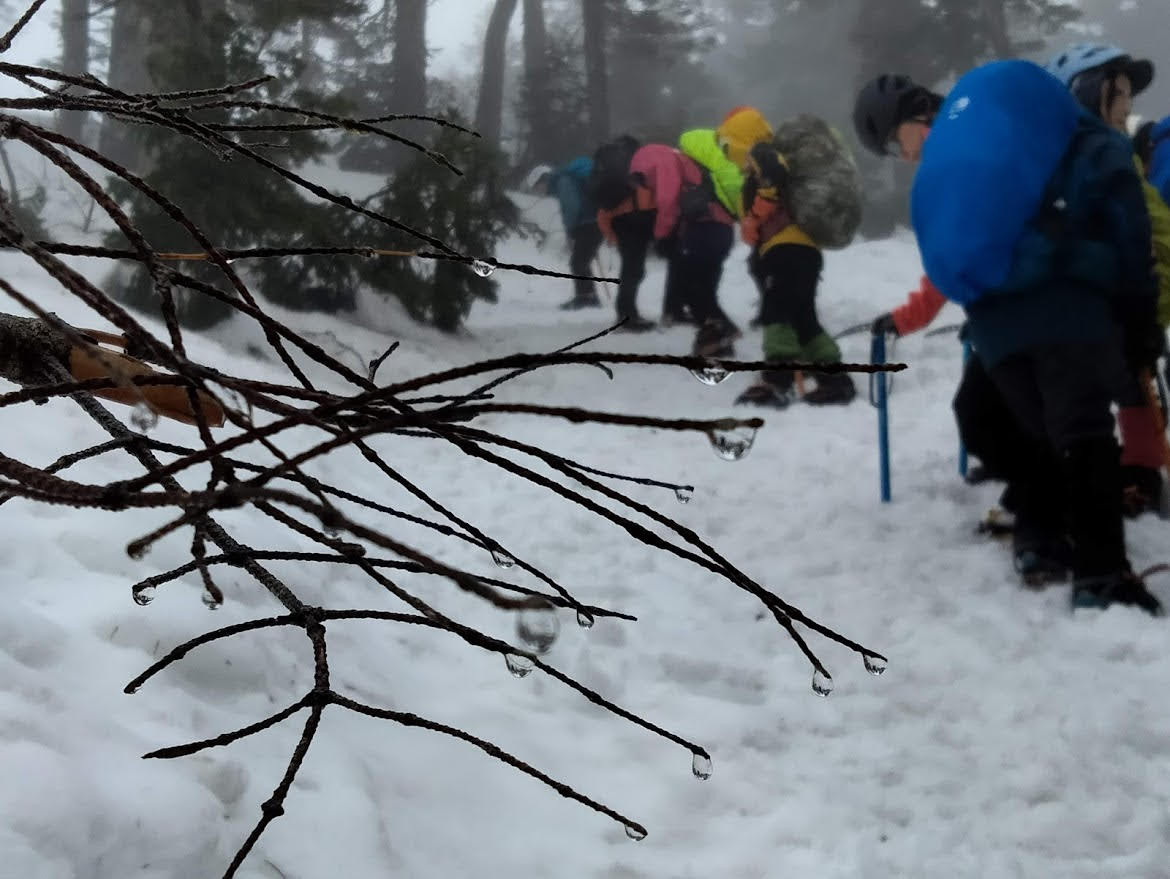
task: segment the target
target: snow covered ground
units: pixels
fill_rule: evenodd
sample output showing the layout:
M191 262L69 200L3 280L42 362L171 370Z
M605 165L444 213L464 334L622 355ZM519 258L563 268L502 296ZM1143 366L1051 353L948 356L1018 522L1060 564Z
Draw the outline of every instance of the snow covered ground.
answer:
M621 879L977 877L1158 877L1170 874L1170 709L1160 699L1170 672L1165 624L1124 608L1072 618L1063 587L1037 595L1017 587L1006 549L971 533L997 491L959 481L950 399L959 371L959 345L950 337L903 339L894 354L912 367L897 379L891 401L895 503L877 503L876 416L861 396L850 408L772 413L747 458L728 464L701 437L492 416L484 426L599 467L698 486L689 506L665 491L634 486L630 493L695 529L744 570L814 617L890 657L889 672L874 679L847 650L810 639L836 677L833 696L817 699L802 655L750 597L569 504L427 441L385 440L378 447L423 487L588 602L636 614L639 623L601 622L585 631L567 617L548 661L625 707L711 750L715 774L697 781L688 752L603 712L539 673L515 680L497 659L441 635L364 622L330 624L334 686L358 699L453 724L491 741L648 827L645 841L458 741L331 710L286 805L240 873L250 879L347 877ZM12 501L0 508L4 540L0 585L0 878L218 877L257 818L301 730L296 720L223 749L171 761L141 761L141 754L251 724L299 698L310 682L311 662L303 635L265 631L199 649L129 697L122 687L172 646L212 628L279 612L266 593L237 573L220 574L229 601L213 615L201 603L197 576L163 587L147 608L131 601L130 584L187 560L184 540L166 540L135 562L124 545L163 520L145 511L103 516ZM550 351L602 328L610 312L559 313L568 283L501 274L500 304L475 308L465 337L449 338L407 324L394 306L367 301L358 322L280 314L324 341L329 331L366 359L402 339L379 376L385 381L515 351ZM502 388L502 399L681 417L727 416L746 375L709 389L681 370L619 367L613 382L591 367L541 370ZM830 256L820 299L825 325L836 330L895 306L919 275L912 243L896 238ZM4 453L40 466L98 436L97 429L72 403L5 411ZM273 564L304 599L331 606L402 609L374 586L342 570ZM236 324L218 338L192 339L193 356L260 378L284 379L274 362L246 358L256 333ZM472 625L509 637L509 619L457 595L449 583L403 576L400 582ZM346 454L311 468L320 477L411 511L418 505ZM1 255L2 276L70 321L94 321L21 261ZM233 510L218 518L254 546L309 547L258 514ZM598 342L594 349L685 353L690 334L683 328ZM723 303L745 327L756 298L738 250L727 265ZM1165 524L1147 519L1129 530L1135 565L1167 557ZM410 527L396 536L495 576L491 561ZM71 478L98 482L139 472L129 458L111 455L69 471ZM544 250L511 241L500 259L560 265L556 234ZM655 264L640 296L646 314L658 314L663 270ZM163 423L154 432L163 440L187 441L187 429ZM847 358L866 359L866 336L845 341ZM760 334L747 333L738 354L755 358ZM551 205L528 198L535 216L551 223Z

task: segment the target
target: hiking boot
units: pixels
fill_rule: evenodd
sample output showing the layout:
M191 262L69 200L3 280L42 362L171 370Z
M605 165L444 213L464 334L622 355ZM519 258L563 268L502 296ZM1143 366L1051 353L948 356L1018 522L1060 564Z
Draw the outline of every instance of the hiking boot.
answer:
M1159 617L1165 614L1161 601L1149 591L1142 579L1129 569L1117 575L1084 579L1075 581L1072 588L1071 603L1073 610L1084 609L1105 609L1114 604L1121 604L1137 607L1153 616Z
M812 405L844 405L850 403L856 396L856 388L850 374L843 373L814 373L816 380L816 388L804 394L804 401Z
M648 320L637 315L627 316L624 323L615 328L619 332L642 333L656 329L657 325L652 321Z
M559 310L571 311L585 308L600 307L602 303L599 296L595 293L584 296L575 296L559 306Z
M1012 536L1013 560L1014 567L1024 585L1030 588L1038 589L1051 584L1067 580L1071 561L1071 546L1064 537L1040 536L1031 536L1017 524Z
M749 387L736 398L735 405L748 405L781 409L786 409L796 399L790 385L787 390L762 379Z
M693 345L692 354L697 357L734 358L734 342L741 337L740 331L730 322L717 318L709 318L697 331Z
M1147 512L1160 512L1163 485L1162 476L1157 469L1135 465L1121 466L1122 499L1124 515L1129 518L1136 518Z
M663 328L668 328L672 326L685 325L689 325L694 326L696 322L686 309L675 311L664 311L660 323Z

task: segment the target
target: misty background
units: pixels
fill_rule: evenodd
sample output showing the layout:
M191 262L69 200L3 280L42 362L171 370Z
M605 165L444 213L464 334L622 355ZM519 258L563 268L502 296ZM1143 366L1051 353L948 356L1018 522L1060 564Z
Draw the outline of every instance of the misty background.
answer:
M412 148L368 137L331 137L304 130L252 146L287 167L329 167L372 177L363 194L370 206L470 253L489 254L506 235L539 235L509 194L535 164L567 162L620 132L671 145L689 127L713 127L736 105L753 104L774 120L805 111L826 118L855 145L849 114L858 85L879 71L900 71L944 91L957 75L986 59L1015 56L1043 61L1062 44L1087 39L1112 42L1162 67L1161 43L1170 29L1170 2L1154 0L818 0L184 0L52 0L18 39L5 59L98 78L131 95L201 88L272 74L276 79L252 93L258 99L369 119L401 114L435 115L474 128L481 139L425 121L383 122L397 134L443 153L467 173L458 179ZM64 134L98 148L194 210L197 222L226 247L376 241L380 247L414 246L306 198L281 178L245 172L199 148L111 120L70 113L52 122ZM493 300L496 283L458 265L360 264L318 257L269 264L252 279L264 296L291 308L330 311L351 309L359 288L396 297L414 318L447 330L457 330L475 300ZM909 170L857 151L866 182L866 236L883 237L905 221ZM111 189L159 248L191 248L191 237L131 190L114 184ZM1137 103L1135 111L1151 119L1170 114L1170 63ZM226 317L226 307L192 293L182 316L192 326L209 326ZM136 308L151 309L150 284L141 276L111 279L112 292ZM26 213L36 214L36 187L16 186ZM0 0L0 14L11 23L26 7ZM231 110L207 108L204 117L230 123Z

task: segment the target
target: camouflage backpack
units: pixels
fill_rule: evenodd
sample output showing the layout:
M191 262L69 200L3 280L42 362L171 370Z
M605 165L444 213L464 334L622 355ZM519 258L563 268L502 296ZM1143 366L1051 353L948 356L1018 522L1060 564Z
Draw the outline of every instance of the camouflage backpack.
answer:
M859 172L851 154L837 132L818 117L802 114L784 122L777 127L773 142L788 163L789 176L782 195L794 220L819 247L826 249L842 249L851 243L860 225L862 212L862 190Z

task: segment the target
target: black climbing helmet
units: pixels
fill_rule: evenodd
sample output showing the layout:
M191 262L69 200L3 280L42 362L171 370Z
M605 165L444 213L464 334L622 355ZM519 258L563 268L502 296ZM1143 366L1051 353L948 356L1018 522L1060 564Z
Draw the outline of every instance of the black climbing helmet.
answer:
M941 97L914 82L910 77L898 74L882 74L865 85L858 95L853 112L854 127L859 141L871 152L880 156L889 156L889 143L901 122L918 117L931 119L942 103Z

